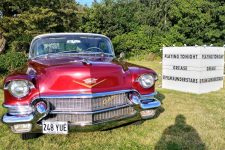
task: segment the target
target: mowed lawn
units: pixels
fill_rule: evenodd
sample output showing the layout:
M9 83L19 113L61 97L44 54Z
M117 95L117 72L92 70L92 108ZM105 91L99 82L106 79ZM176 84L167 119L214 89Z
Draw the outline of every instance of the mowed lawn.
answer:
M127 149L205 149L220 150L225 149L225 89L207 94L199 95L180 92L169 90L161 89L160 84L161 80L159 80L159 84L157 84L157 90L160 92L163 104L161 109L160 114L157 118L143 122L142 124L136 125L132 124L111 130L106 131L86 132L81 132L71 133L68 135L45 135L35 139L24 141L20 140L20 135L14 134L4 125L0 122L0 149L19 149L23 150L30 149L34 150L37 149L49 150L80 149L94 149L98 150L103 149L122 149L120 150ZM133 63L153 68L161 75L161 65L158 61L152 62L143 62L137 61ZM5 111L1 106L0 111L0 116ZM3 98L2 91L0 91L0 95L1 103Z

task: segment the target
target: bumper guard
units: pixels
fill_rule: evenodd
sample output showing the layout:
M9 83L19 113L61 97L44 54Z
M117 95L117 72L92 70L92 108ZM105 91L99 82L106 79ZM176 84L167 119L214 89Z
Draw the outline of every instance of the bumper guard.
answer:
M85 125L75 125L69 126L71 131L72 130L81 131L85 131L102 130L111 128L124 124L131 122L137 121L143 119L147 119L151 118L155 115L156 109L157 108L161 105L160 101L155 98L157 94L157 92L147 95L141 95L136 91L128 91L131 93L133 92L137 94L135 95L131 95L133 96L129 98L131 102L132 103L128 106L132 106L136 111L136 113L132 115L121 118L119 118L112 120L112 119L105 122L97 123L99 124ZM37 110L34 106L33 101L31 105L20 105L15 106L9 105L4 105L2 106L8 109L8 113L5 114L2 118L2 122L10 126L13 126L14 124L18 124L31 123L32 125L32 129L28 132L38 133L42 132L41 128L42 130L41 124L38 124L38 122L50 113L49 109L49 105L47 111L41 114ZM23 109L27 109L28 106L31 108L32 112L29 113ZM10 114L10 109L14 110L14 113ZM98 92L98 95L105 95L104 93L100 94ZM112 95L116 93L109 92L113 94ZM98 113L96 112L90 112L93 113ZM18 110L17 113L15 110ZM111 108L112 110L115 108ZM117 108L114 109L118 109L118 106Z

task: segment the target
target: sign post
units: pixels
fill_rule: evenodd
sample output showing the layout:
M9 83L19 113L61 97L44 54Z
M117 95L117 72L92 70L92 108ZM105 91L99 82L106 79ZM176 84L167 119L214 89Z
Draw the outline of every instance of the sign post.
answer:
M179 91L194 93L199 94L206 93L218 90L223 87L224 62L224 47L191 47L163 47L163 59L162 84L162 88L171 89Z

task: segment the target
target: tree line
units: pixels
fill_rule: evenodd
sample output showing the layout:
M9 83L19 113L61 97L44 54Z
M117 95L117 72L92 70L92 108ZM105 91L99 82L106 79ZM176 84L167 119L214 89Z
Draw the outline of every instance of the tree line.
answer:
M7 58L20 52L24 53L28 52L30 42L34 36L42 33L59 32L90 32L103 34L111 38L113 42L116 54L122 52L126 52L129 58L138 54L142 54L153 53L160 54L160 49L163 45L168 46L175 45L179 46L186 45L208 45L223 46L225 35L225 8L224 1L218 0L143 0L103 0L99 2L94 1L91 7L83 6L79 5L75 0L34 0L30 1L24 0L1 0L0 5L0 30L7 41L4 53L0 55L0 62L5 59L7 53L11 53L7 55ZM2 65L1 63L0 70Z

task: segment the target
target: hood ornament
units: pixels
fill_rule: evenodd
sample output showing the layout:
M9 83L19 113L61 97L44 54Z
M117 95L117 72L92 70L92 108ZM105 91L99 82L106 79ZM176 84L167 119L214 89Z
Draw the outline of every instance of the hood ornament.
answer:
M88 59L84 58L80 61L85 65L91 65L91 63Z

